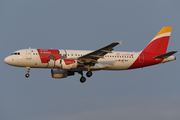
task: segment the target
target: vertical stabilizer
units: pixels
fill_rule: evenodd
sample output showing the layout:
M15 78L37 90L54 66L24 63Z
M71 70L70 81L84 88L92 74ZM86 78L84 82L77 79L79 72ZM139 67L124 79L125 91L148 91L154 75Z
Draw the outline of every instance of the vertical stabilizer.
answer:
M171 32L172 28L173 27L163 27L159 32L151 41L142 52L145 53L157 53L162 54L166 53L167 48Z

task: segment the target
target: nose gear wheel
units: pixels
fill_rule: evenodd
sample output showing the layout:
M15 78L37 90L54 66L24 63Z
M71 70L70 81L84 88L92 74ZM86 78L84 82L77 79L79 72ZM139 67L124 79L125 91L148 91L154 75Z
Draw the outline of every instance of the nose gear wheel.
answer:
M28 72L26 75L25 73L25 77L28 78L30 76Z

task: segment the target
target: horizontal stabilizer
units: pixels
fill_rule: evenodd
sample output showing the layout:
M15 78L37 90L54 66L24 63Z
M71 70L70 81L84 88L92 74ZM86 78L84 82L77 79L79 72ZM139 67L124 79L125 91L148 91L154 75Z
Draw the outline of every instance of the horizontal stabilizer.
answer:
M173 51L166 53L159 56L153 57L157 59L158 58L166 58L176 53L178 51Z

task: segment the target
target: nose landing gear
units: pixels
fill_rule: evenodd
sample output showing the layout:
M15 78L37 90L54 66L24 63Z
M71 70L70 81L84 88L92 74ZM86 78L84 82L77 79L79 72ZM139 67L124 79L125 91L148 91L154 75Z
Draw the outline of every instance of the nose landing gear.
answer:
M27 79L30 75L29 76L30 68L31 67L26 67L27 71L27 75L26 73L25 76Z

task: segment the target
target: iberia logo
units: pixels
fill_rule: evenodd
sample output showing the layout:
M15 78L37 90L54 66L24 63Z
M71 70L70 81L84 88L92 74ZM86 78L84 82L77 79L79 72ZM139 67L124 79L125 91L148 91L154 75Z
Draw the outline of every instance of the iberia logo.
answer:
M130 55L133 56L133 54Z

